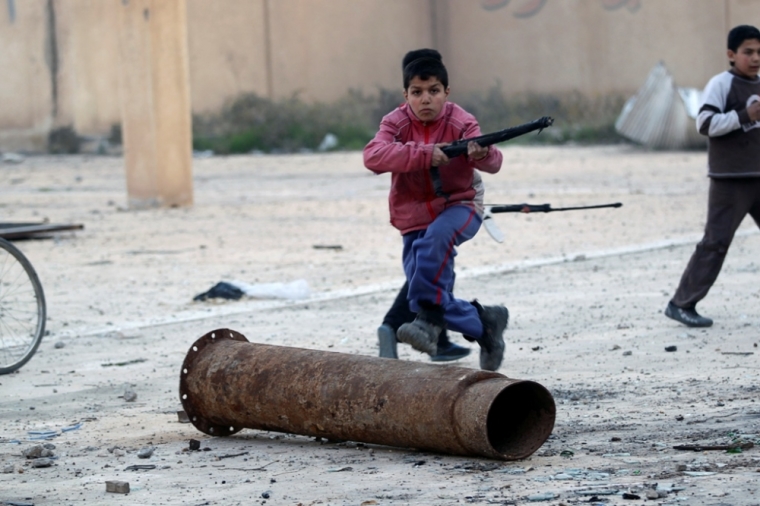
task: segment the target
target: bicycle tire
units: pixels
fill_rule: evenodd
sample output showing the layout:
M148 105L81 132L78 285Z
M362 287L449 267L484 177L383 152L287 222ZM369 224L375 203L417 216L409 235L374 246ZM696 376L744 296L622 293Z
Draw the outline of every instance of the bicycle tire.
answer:
M43 289L38 277L32 265L22 252L7 240L0 238L0 375L14 372L28 362L36 352L45 333L46 307Z

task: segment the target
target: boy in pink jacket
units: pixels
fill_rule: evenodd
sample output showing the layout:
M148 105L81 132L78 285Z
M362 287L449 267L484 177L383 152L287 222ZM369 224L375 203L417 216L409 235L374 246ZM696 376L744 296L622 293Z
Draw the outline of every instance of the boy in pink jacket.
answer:
M409 309L418 314L413 322L401 325L397 333L398 340L432 356L436 354L439 333L445 328L462 333L465 338L480 344L480 368L495 371L500 367L504 352L503 333L507 326L509 315L505 306L483 306L476 301L470 302L458 299L453 295L455 247L475 236L482 222L482 203L478 202L474 169L489 173L499 172L503 155L494 147L482 147L473 142L469 143L467 156L450 159L439 149L452 141L481 135L477 119L457 105L446 100L450 91L447 72L439 53L434 50L422 49L406 53L403 77L405 103L384 117L374 138L363 150L365 166L376 174L391 172L391 188L389 198L391 222L403 236L403 264L408 286Z

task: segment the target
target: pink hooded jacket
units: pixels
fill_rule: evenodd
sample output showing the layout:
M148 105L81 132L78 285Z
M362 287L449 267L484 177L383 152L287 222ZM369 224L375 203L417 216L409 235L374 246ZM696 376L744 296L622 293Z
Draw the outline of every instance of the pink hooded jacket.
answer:
M446 102L441 112L434 121L424 123L415 116L408 104L403 104L382 119L379 131L363 150L365 167L378 174L391 172L391 188L389 198L391 222L402 234L426 228L446 207L457 204L475 205L476 189L474 179L474 169L494 174L500 170L503 157L497 148L490 146L487 157L477 161L461 156L452 159L449 164L438 167L444 191L450 198L436 197L430 173L433 145L481 135L480 128L474 116L452 102Z

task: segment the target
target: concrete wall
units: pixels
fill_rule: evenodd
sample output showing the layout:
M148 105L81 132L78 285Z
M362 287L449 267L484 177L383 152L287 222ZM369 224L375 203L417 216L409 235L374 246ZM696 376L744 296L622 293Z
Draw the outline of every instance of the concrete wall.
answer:
M3 145L18 146L30 149L41 148L45 146L48 131L52 122L53 96L50 53L50 40L47 1L33 1L21 8L13 2L3 0L0 4L0 81L0 150Z
M453 92L484 90L499 82L506 94L529 92L552 93L578 92L588 96L635 93L657 61L663 60L680 86L702 87L712 75L726 68L725 39L728 28L741 23L760 25L760 0L212 0L187 0L190 85L193 113L213 112L241 93L250 92L276 99L298 94L305 100L334 100L352 88L371 93L379 88L400 89L400 59L408 49L437 46L450 70ZM104 135L119 121L119 64L117 8L121 0L0 0L0 148L40 148L51 128L70 125L82 135Z

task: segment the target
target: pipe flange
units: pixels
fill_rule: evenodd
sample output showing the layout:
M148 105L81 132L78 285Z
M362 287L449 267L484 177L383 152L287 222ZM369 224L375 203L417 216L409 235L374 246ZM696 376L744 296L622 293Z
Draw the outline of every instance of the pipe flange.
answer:
M215 423L201 416L193 401L192 394L187 384L187 378L195 362L201 355L205 348L223 340L231 340L249 342L245 336L231 329L223 328L211 331L196 340L190 348L183 362L180 377L179 394L181 403L191 423L199 430L208 435L221 437L230 435L239 431L244 427L236 427Z

